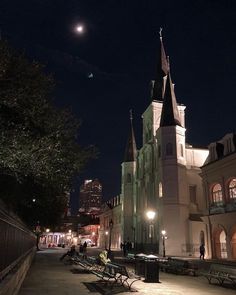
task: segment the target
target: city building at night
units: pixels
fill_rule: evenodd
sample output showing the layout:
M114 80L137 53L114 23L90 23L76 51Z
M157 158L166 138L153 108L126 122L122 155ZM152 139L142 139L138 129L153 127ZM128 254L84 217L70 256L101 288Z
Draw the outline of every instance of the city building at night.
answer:
M101 212L99 216L100 223L99 234L99 240L98 245L103 248L113 248L117 249L120 248L120 242L121 244L123 238L122 223L122 217L123 219L122 210L122 205L120 196L118 195L102 205Z
M204 192L208 210L208 215L202 218L207 226L207 239L209 242L211 254L212 258L221 258L236 259L236 136L233 132L225 135L222 139L209 145L209 155L202 169L201 175L203 180Z
M85 180L83 184L82 184L80 188L79 203L79 214L87 214L96 216L100 213L102 198L102 186L98 179L94 179L96 180Z

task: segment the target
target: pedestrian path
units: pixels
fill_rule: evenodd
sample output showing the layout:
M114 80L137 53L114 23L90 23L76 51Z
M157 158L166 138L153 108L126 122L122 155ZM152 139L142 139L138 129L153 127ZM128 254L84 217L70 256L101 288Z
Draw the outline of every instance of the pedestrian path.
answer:
M19 295L84 295L88 294L92 295L127 294L131 295L131 292L127 292L128 291L122 287L114 288L112 292L110 289L105 287L97 280L96 276L81 269L76 268L71 265L66 265L62 262L59 261L60 256L67 250L64 249L49 249L37 252L35 260L20 290ZM219 295L232 295L236 293L234 289L225 288L218 285L209 285L206 279L202 277L184 276L173 275L160 272L160 279L161 283L146 283L142 281L135 282L133 286L137 291L132 293L139 295L143 294L160 295L206 295L210 294ZM88 254L94 254L95 249L88 249Z

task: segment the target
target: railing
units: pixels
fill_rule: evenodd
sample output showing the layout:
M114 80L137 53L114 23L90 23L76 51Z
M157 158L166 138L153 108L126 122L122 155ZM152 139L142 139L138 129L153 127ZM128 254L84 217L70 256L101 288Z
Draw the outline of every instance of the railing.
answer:
M35 247L36 243L36 238L34 234L15 216L4 208L4 206L0 201L0 280L8 274L15 266L19 261L21 259L26 255Z

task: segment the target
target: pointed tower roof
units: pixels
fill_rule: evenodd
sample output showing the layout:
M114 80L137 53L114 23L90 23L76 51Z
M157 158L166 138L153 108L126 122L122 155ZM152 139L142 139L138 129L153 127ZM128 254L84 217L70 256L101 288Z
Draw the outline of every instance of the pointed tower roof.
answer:
M178 125L181 126L180 116L177 105L176 98L173 85L172 82L170 72L169 72L167 76L167 78L164 96L163 101L163 105L162 112L161 116L160 127L167 126L174 126Z
M132 121L133 119L132 114L132 110L130 110L130 118L131 124L130 133L127 142L125 152L124 162L131 162L135 161L137 152L136 145L136 143L133 129L133 125Z
M167 60L165 51L162 39L162 28L160 28L160 33L159 31L160 37L160 43L158 60L157 67L156 75L153 88L152 99L155 100L162 100L164 91L163 90L164 83L163 79L168 73L169 69L168 60Z

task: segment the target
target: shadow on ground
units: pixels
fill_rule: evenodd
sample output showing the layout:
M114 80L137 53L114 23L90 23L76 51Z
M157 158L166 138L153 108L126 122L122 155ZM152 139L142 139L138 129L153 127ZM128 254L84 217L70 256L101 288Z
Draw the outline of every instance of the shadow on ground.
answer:
M125 287L122 285L118 285L116 284L112 286L110 284L100 281L97 281L93 282L85 282L83 283L87 288L90 292L98 292L103 295L116 294L118 294L126 292L137 292L137 291L133 289L131 290L126 287Z
M72 272L70 273L77 274L90 274L90 271L85 269L74 268L70 270Z

